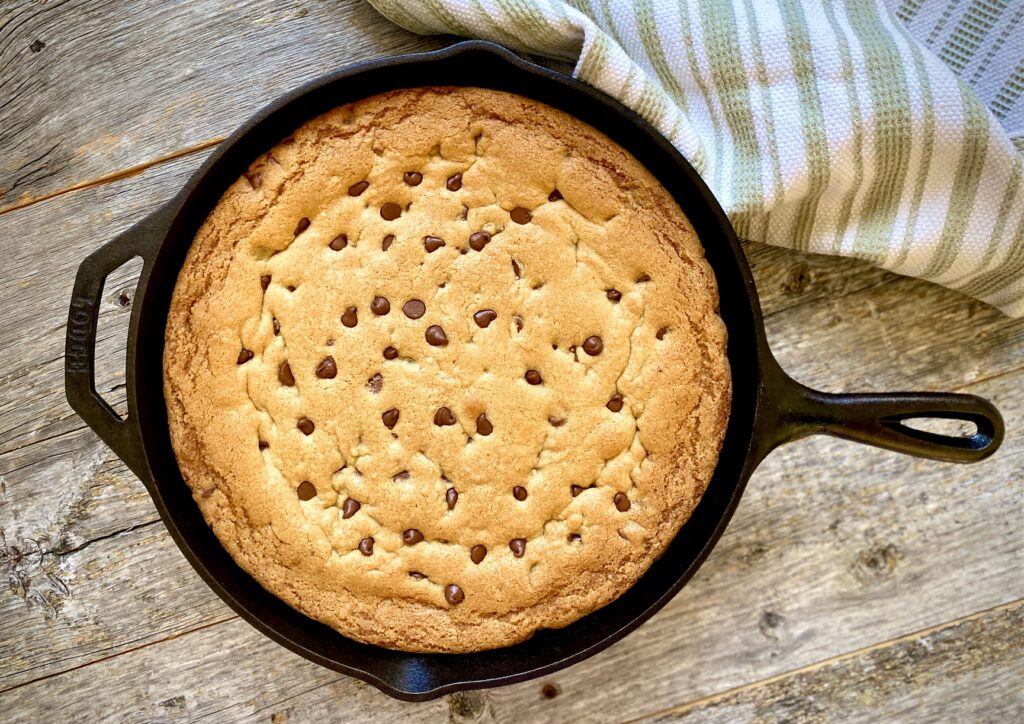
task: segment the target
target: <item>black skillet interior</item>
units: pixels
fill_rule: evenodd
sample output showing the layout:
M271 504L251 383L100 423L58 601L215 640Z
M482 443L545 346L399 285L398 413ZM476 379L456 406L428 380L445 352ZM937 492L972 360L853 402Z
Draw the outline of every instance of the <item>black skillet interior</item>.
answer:
M662 136L627 109L590 87L527 62L494 44L470 41L435 52L372 61L318 79L260 111L218 149L170 204L91 256L81 267L69 316L66 358L66 383L69 402L145 482L166 525L182 551L208 584L250 623L281 644L322 665L360 678L405 701L429 699L456 690L512 683L556 670L596 653L638 627L670 599L694 573L723 530L755 465L777 443L811 432L830 432L918 454L959 459L978 459L996 449L1003 430L997 412L984 402L967 396L870 396L862 398L823 395L794 383L775 365L765 342L756 292L742 251L729 222L700 177ZM700 236L719 285L722 317L728 329L734 393L729 426L718 466L700 506L664 554L634 586L614 602L561 630L543 630L524 643L494 651L457 655L416 655L356 643L300 614L263 589L234 563L206 524L180 474L171 446L162 391L163 331L176 278L196 230L227 187L245 171L249 163L304 122L338 105L393 89L426 85L480 86L522 94L561 109L597 127L637 157L672 193ZM95 305L106 273L136 254L145 260L128 340L128 421L121 423L96 394L92 380ZM934 416L955 416L976 422L980 431L972 438L923 440L892 428L901 418L927 413Z

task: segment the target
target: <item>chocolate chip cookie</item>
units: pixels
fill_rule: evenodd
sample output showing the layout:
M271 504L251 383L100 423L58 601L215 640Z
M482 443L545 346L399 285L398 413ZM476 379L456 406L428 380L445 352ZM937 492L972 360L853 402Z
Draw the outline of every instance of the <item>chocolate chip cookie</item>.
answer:
M165 337L164 378L171 437L182 473L212 530L241 567L290 606L354 639L407 651L468 652L516 643L543 627L563 627L621 595L661 554L696 506L714 470L727 422L731 387L714 277L689 221L663 187L633 157L597 130L557 110L520 96L485 89L436 87L391 92L341 107L305 124L261 157L224 194L195 237L175 289Z

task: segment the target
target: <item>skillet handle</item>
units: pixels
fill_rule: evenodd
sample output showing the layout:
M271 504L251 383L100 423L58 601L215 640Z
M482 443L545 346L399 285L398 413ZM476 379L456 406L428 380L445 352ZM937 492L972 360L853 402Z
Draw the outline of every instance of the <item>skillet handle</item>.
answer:
M109 274L135 256L141 256L144 262L140 280L145 279L155 253L167 230L172 214L169 206L164 206L88 256L78 269L68 315L65 351L65 390L69 404L99 436L140 478L145 479L145 457L131 409L133 371L131 365L134 349L134 333L129 332L126 369L128 378L129 408L128 417L124 419L99 395L95 387L96 330L104 283ZM136 327L139 304L132 308L131 331Z
M761 458L779 444L813 434L826 434L928 459L963 463L976 462L987 458L999 448L1004 436L1004 423L998 410L988 401L975 395L932 392L864 393L836 394L813 390L793 380L772 360L772 369L765 374L762 402L765 416ZM978 428L971 436L951 436L910 428L905 421L928 418L954 419L972 423Z

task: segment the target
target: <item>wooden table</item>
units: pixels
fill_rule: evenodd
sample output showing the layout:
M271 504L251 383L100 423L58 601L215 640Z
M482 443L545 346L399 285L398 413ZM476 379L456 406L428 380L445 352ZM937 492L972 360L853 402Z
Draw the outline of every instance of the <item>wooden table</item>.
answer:
M961 466L922 461L827 438L808 439L776 451L757 471L726 535L691 583L661 613L621 643L583 663L538 681L414 705L393 701L369 686L307 662L273 643L236 617L200 580L171 541L142 485L68 407L62 386L64 323L73 275L85 255L168 200L222 138L265 102L304 81L357 59L438 46L444 39L420 39L393 26L362 2L95 0L5 0L0 7L0 310L0 576L0 720L266 720L275 722L403 718L518 721L665 718L698 720L948 718L1008 721L1024 717L1024 323L941 287L893 275L854 261L804 255L749 243L747 248L766 310L769 338L784 367L803 382L829 390L956 389L989 397L1002 409L1009 431L1003 450L984 464ZM123 347L138 264L129 264L111 277L104 294L98 387L124 410Z

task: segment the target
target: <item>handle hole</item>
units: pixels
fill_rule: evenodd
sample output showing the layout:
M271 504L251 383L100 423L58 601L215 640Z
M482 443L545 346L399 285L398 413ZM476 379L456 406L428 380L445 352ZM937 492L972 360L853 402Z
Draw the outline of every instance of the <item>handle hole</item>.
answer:
M932 417L913 417L900 420L900 424L913 430L946 437L968 439L973 438L980 430L975 422L961 419Z
M105 281L98 312L95 349L95 371L94 382L96 391L114 410L123 420L127 415L126 374L126 349L131 310L135 303L135 292L143 267L142 256L134 256L108 275Z

